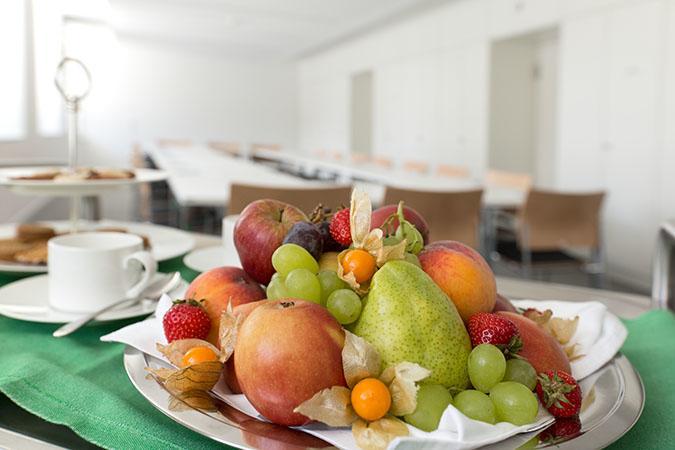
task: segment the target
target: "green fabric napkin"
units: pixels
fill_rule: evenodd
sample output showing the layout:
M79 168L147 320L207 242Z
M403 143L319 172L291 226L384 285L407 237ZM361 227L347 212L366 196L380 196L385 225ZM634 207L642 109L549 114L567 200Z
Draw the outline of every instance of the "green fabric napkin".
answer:
M622 350L640 374L645 387L646 397L644 410L637 424L623 437L613 445L611 449L631 449L642 448L649 449L672 448L675 437L675 432L671 425L675 411L675 358L675 315L667 311L656 310L645 313L636 319L623 321L630 332Z
M119 344L101 343L99 337L132 322L132 320L88 327L68 337L54 340L50 335L58 325L35 324L0 317L0 341L4 346L0 353L0 390L21 407L48 421L66 425L86 440L106 448L182 449L221 448L224 447L174 422L158 411L137 392L128 379L122 364L123 346ZM662 311L651 311L634 320L625 321L630 333L623 350L642 376L647 392L647 400L642 418L630 432L615 444L612 448L664 448L669 446L675 437L670 425L675 397L675 380L672 376L675 366L672 356L675 352L675 319L672 314ZM192 280L197 274L185 268L178 258L159 265L162 271L180 270L185 279ZM12 280L0 277L0 285Z

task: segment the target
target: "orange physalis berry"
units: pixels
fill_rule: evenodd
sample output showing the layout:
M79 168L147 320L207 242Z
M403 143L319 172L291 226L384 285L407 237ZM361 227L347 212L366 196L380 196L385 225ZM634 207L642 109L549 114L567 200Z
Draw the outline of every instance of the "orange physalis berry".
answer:
M193 347L185 353L182 359L182 366L185 367L196 364L209 361L217 361L218 357L212 349L208 347Z
M381 380L374 378L366 378L357 383L352 390L351 395L351 403L356 413L362 418L369 421L374 421L384 417L389 410L391 405L391 395L387 386Z
M376 259L368 252L361 249L355 249L347 252L342 259L342 267L345 274L352 273L358 283L362 283L371 279L376 269Z

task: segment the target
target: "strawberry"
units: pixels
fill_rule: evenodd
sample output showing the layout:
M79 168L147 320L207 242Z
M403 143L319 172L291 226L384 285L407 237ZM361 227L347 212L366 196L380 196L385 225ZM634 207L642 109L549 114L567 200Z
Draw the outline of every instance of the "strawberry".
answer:
M330 233L334 240L340 244L346 247L350 246L352 242L350 227L350 208L346 208L336 212L333 216L329 227Z
M210 318L204 309L200 301L191 300L175 300L172 306L163 317L163 326L165 335L169 343L176 340L192 338L201 339L206 339L211 327L211 322Z
M578 414L580 410L582 398L581 390L575 379L569 374L560 370L551 370L539 375L536 390L541 402L554 417L570 417Z
M554 423L549 426L549 427L539 434L539 441L546 444L553 445L573 438L579 435L581 431L581 423L578 415L570 417L564 417L556 418Z
M506 354L516 354L522 347L522 342L516 326L512 321L505 317L500 315L491 313L480 312L471 316L468 323L468 329L471 341L473 347L483 344L491 344L497 346Z

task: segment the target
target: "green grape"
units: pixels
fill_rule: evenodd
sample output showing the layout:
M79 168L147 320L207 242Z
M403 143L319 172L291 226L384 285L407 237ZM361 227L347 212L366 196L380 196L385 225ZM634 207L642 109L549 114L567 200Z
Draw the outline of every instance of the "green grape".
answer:
M289 296L285 285L285 281L283 277L279 276L279 274L275 273L272 278L266 289L267 299L274 300L288 297Z
M505 381L498 384L491 389L490 394L490 398L494 404L497 418L500 422L503 421L511 423L515 425L523 425L531 423L535 420L538 412L538 401L536 396L525 385L512 381Z
M510 359L506 361L506 370L504 376L503 381L514 381L522 384L529 388L532 392L535 388L537 383L537 377L536 372L532 365L525 360L516 358L514 359Z
M356 321L360 315L362 306L360 298L355 292L350 289L339 289L330 294L327 300L326 306L329 311L336 319L339 323L344 325L352 323Z
M420 386L417 395L417 405L414 412L404 416L404 420L408 423L418 428L428 432L433 431L437 429L441 418L446 408L452 401L452 396L444 386L435 384L429 384Z
M455 395L453 403L456 408L466 416L472 419L492 424L496 423L497 419L494 405L490 398L485 394L479 391L473 390L465 390Z
M421 268L421 264L418 257L414 254L406 252L404 255L404 260Z
M290 297L311 301L320 304L321 300L321 285L316 275L310 271L304 268L299 268L291 271L286 277L285 284L288 295Z
M272 264L276 271L282 276L286 276L292 271L296 269L303 268L315 275L319 270L319 266L317 262L305 248L295 244L290 243L279 246L272 255Z
M346 282L339 278L336 272L329 270L324 270L319 272L317 276L319 280L321 287L321 304L325 306L328 298L331 293L339 289L348 289L349 287Z
M489 344L480 344L473 349L469 356L468 363L468 372L470 380L474 388L485 393L489 392L491 388L503 379L506 367L506 361L502 352L496 346Z

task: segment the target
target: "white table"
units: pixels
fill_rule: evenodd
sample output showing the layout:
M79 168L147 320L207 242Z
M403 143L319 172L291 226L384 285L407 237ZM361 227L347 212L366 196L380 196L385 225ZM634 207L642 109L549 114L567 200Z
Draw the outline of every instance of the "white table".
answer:
M168 173L168 183L177 201L181 207L199 206L214 207L225 207L229 202L230 188L233 183L252 183L272 187L299 187L320 184L320 182L305 180L244 159L232 157L202 146L160 148L154 145L146 145L145 150L157 166Z

